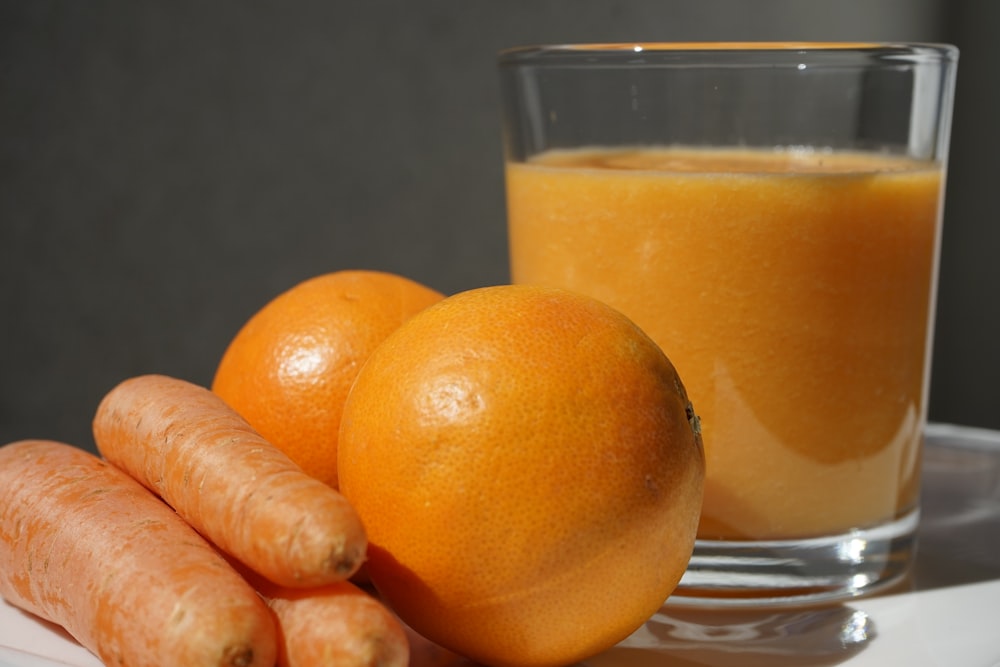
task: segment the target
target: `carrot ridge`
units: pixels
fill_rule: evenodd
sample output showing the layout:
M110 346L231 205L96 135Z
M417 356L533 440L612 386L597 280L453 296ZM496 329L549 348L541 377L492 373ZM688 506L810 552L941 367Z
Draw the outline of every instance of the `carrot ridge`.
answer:
M257 432L216 394L195 384L162 375L144 375L125 380L110 391L99 404L92 427L99 452L111 463L121 468L158 495L213 544L259 574L279 584L294 587L313 587L347 579L362 565L368 541L357 513L339 492L307 474Z
M43 440L26 440L0 447L0 594L13 605L65 628L73 637L107 664L135 667L173 666L272 667L277 651L276 629L266 606L254 590L214 548L159 499L121 471L89 453L68 444Z

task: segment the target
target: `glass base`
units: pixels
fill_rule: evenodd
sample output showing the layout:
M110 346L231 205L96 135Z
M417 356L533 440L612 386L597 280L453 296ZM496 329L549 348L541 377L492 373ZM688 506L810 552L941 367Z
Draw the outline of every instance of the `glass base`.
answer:
M894 521L867 529L859 529L835 536L787 541L721 541L697 540L687 571L665 605L677 607L729 607L798 606L840 601L885 590L904 580L915 555L916 530L919 520L919 510L915 510Z

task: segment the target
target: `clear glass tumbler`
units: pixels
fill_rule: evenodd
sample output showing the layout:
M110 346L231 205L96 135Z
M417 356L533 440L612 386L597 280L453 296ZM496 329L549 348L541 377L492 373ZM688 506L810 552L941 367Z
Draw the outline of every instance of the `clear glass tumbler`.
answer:
M795 604L848 597L881 589L903 578L913 557L918 516L920 457L926 416L939 244L957 50L945 44L652 44L568 45L516 48L500 53L511 281L559 286L596 296L627 314L657 341L675 364L701 419L707 459L706 488L698 541L687 573L669 602L688 605Z

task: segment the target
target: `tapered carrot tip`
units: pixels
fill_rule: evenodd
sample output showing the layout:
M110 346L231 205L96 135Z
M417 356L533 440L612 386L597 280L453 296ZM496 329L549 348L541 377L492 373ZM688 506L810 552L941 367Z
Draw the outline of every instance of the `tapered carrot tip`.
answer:
M94 439L102 455L162 498L193 527L223 551L278 584L295 587L315 587L347 579L361 567L367 548L367 536L356 511L337 490L310 476L258 433L218 396L207 389L178 379L155 374L129 378L111 390L100 403L93 421Z

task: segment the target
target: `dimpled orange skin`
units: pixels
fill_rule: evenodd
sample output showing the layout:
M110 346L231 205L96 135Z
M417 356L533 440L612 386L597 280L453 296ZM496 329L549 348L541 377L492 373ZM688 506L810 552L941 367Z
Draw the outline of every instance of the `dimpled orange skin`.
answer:
M336 450L342 406L357 372L376 346L409 317L443 298L443 294L399 275L375 271L347 270L317 276L298 284L270 301L247 321L228 346L217 369L211 388L258 432L312 476L337 488Z
M379 592L406 623L433 642L490 665L564 665L591 656L621 641L655 613L677 584L691 556L702 499L705 458L695 416L676 371L662 351L623 315L596 300L559 290L522 286L496 286L459 293L418 314L386 339L359 374L345 405L338 452L341 490L361 516L370 538L368 571Z

